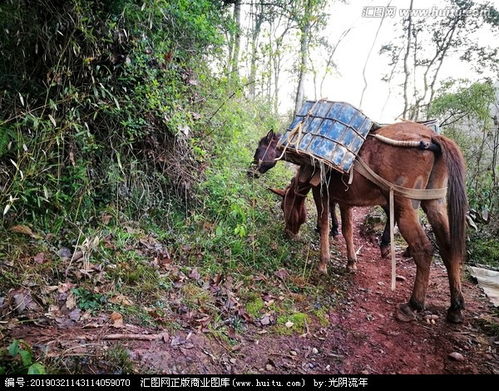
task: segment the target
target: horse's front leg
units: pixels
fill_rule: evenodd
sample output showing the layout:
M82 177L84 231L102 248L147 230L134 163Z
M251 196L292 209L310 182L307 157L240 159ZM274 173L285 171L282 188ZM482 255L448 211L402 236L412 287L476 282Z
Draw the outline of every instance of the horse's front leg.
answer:
M321 212L319 216L320 226L320 256L319 271L322 273L327 274L327 268L330 261L329 233L329 199L327 191L325 189L321 189Z

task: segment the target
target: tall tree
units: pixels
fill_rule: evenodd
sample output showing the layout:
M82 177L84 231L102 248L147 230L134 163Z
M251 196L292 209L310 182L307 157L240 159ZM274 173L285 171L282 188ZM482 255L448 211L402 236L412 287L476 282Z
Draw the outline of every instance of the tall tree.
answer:
M407 19L407 38L406 47L403 64L404 66L404 82L403 87L404 101L403 118L406 118L408 108L409 104L408 97L408 82L410 74L408 64L409 56L411 48L412 28L412 20L413 0L410 1L408 18Z
M252 98L258 96L258 87L268 100L273 102L273 106L277 111L278 102L279 78L282 71L282 62L284 53L283 46L289 37L288 33L294 28L293 21L290 16L291 0L252 0L249 9L251 24L246 38L250 41L248 57L249 59L248 69L249 93Z
M298 77L298 82L295 100L295 113L299 110L303 102L304 98L304 91L305 77L307 70L309 54L309 37L311 28L310 24L311 24L310 20L306 14L304 19L300 25L300 49L299 54Z
M256 77L257 71L258 49L259 39L262 27L265 20L264 7L261 1L252 1L251 5L252 17L252 30L250 35L251 41L250 68L249 81L250 97L255 99L256 93Z
M429 113L439 118L445 131L460 143L468 164L468 187L472 206L482 209L485 208L492 213L499 212L499 210L493 210L498 206L493 203L499 196L497 169L499 142L498 116L499 108L499 83L495 88L489 81L471 83L464 81L452 80L445 83L437 93L430 107Z
M242 5L241 0L234 0L234 16L235 30L233 36L232 51L231 66L230 70L231 74L231 79L239 79L239 60L241 41L241 28L242 30L241 21L241 7Z
M308 65L310 45L312 39L318 28L324 26L325 22L325 13L323 12L326 2L325 0L301 0L295 2L293 12L295 20L298 26L300 41L300 46L298 58L297 74L298 78L295 100L295 113L298 111L303 103L305 94L305 81L308 70Z

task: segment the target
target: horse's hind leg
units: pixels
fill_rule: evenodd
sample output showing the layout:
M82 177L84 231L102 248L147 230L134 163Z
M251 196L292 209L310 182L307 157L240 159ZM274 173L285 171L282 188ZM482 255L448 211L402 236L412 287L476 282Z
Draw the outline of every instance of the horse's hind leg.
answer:
M356 271L357 269L356 262L357 260L353 242L352 214L352 208L345 206L340 206L341 217L342 225L342 234L346 242L347 252L347 271Z
M424 309L426 293L428 285L430 268L432 257L432 246L421 225L418 218L417 209L412 208L411 201L407 199L399 200L397 219L400 232L409 245L410 250L417 267L415 280L412 294L408 303L401 306L401 309L408 314L412 314L412 310L420 310Z
M381 255L382 258L386 258L390 253L390 223L389 210L387 206L382 206L383 209L387 217L387 218L384 230L380 239L380 245L379 243ZM407 258L411 256L409 248L408 246L402 255L402 256Z
M460 276L461 272L460 267L460 259L453 259L451 256L449 234L449 227L447 211L445 203L440 200L422 201L422 206L433 229L438 245L440 254L448 272L451 298L451 304L447 314L447 321L460 324L463 320L462 310L464 309L464 301L462 293Z
M390 216L389 212L388 207L384 206L382 207L387 217L385 227L381 237L379 247L380 245L381 258L385 258L389 255L390 251Z

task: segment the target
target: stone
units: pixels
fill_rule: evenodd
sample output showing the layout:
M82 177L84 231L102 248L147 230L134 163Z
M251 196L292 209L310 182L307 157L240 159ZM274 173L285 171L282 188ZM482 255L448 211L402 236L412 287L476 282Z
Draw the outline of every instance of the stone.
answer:
M464 361L464 357L461 353L457 352L453 352L449 354L449 358L456 361Z

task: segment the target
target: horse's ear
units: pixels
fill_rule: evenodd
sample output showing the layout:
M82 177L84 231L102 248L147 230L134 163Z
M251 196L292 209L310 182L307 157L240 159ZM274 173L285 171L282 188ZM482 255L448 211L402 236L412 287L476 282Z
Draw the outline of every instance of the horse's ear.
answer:
M273 188L268 188L268 190L284 198L286 194L286 190Z
M275 134L272 128L267 134L266 137L267 140L270 141L274 138Z

